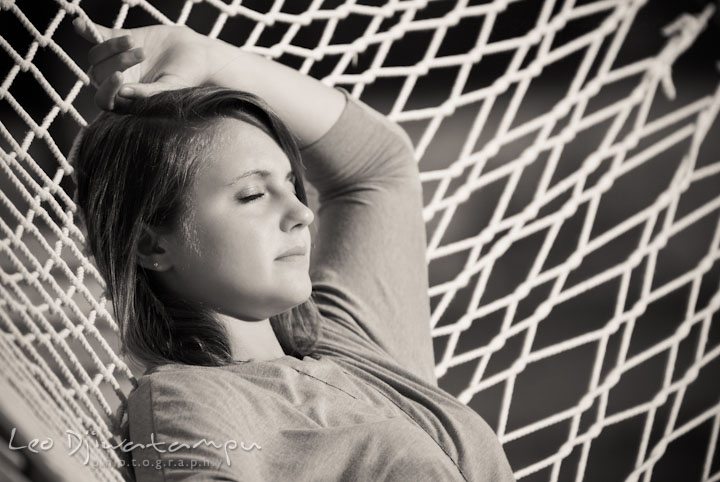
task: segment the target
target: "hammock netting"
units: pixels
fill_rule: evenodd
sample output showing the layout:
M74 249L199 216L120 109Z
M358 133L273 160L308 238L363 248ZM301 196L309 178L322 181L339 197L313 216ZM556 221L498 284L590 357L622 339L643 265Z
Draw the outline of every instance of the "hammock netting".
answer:
M712 4L677 5L669 21L659 13L668 3L639 0L362 1L242 2L238 0L168 2L139 0L91 2L1 0L0 5L0 81L0 354L2 368L0 407L62 441L69 430L98 442L59 461L65 474L79 473L73 480L122 480L121 456L100 444L116 442L123 404L139 372L118 355L117 329L102 281L85 248L84 233L77 227L69 153L74 135L96 114L86 69L87 43L71 32L75 15L117 28L176 22L288 64L331 85L344 87L406 129L414 144L423 182L433 335L439 384L483 416L500 438L517 478L525 480L720 480L718 433L720 425L720 166L717 116L720 105L720 76L713 61L697 49L703 38L720 45Z

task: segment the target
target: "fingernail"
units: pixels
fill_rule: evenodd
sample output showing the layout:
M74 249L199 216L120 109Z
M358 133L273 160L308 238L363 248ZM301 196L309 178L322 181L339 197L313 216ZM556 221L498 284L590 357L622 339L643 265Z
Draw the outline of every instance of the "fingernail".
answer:
M140 48L134 50L134 54L133 54L136 60L143 60L144 58L144 53L142 49Z
M129 87L122 87L118 92L119 95L125 97L132 97L134 94L134 89L133 89Z

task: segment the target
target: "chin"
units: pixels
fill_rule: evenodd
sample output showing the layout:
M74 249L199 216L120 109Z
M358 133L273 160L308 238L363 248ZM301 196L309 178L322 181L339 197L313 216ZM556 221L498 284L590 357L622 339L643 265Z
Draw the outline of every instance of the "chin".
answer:
M301 301L298 304L306 302L311 296L312 292L312 287L311 283L308 282L306 288L301 297Z
M305 302L311 296L312 290L312 285L308 278L308 280L300 280L279 284L283 288L279 288L282 295L282 299L288 304L294 306Z

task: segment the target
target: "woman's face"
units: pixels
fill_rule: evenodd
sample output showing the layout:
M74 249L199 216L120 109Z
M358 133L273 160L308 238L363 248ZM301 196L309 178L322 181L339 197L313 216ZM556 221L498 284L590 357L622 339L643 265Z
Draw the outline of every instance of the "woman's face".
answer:
M314 219L313 212L296 197L290 160L270 136L257 127L236 119L223 119L217 124L214 139L202 159L191 193L191 202L182 226L166 237L168 260L171 268L160 273L165 283L179 295L203 303L217 312L247 321L264 319L288 310L307 300L311 292L309 273L310 236L309 225ZM299 247L303 255L280 257L287 251Z

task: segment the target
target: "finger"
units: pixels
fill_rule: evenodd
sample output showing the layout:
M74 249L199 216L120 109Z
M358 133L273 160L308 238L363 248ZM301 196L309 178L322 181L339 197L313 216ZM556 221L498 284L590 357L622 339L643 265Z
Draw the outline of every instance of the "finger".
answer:
M127 112L128 107L134 102L130 99L128 99L118 96L114 96L114 103L113 112Z
M96 64L115 54L129 50L133 48L133 40L131 36L126 35L119 37L115 37L96 45L89 50L88 55L89 64Z
M117 71L121 72L141 62L145 59L143 48L137 48L129 51L122 52L114 55L104 60L97 64L93 65L93 79L97 84L101 84L110 76Z
M118 93L119 98L126 98L128 99L149 97L157 93L169 90L174 90L182 88L186 85L182 83L170 80L171 76L167 76L152 84L144 83L128 83L123 85L120 89Z
M99 108L110 111L115 107L115 96L122 85L122 74L119 72L115 72L106 79L100 86L95 96L95 103Z
M97 43L97 41L93 35L89 31L86 27L84 21L80 17L76 17L73 21L72 24L76 33L86 40L93 43Z
M118 112L122 112L126 110L133 101L133 99L123 97L119 95L119 92L124 85L122 82L122 77L120 82L109 87L112 98L114 101L113 111Z
M73 20L72 24L76 32L86 40L92 43L98 43L108 39L114 37L124 34L126 30L120 29L111 29L84 19L77 17ZM93 26L100 35L100 39L97 38L88 24L88 22Z

